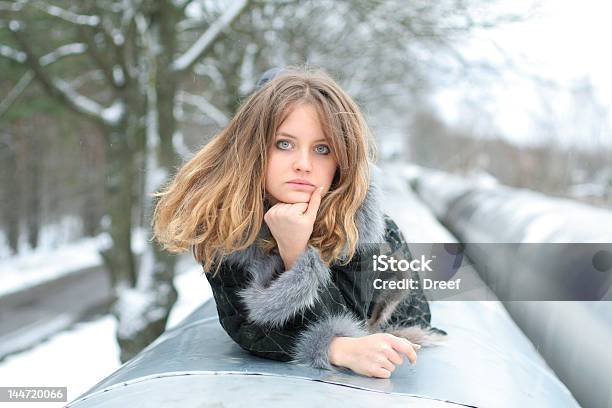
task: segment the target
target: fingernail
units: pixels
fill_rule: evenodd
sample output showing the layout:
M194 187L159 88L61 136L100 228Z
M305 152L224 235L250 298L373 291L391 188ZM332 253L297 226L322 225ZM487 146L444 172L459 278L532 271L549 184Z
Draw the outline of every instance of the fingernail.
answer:
M421 348L421 345L415 344L414 345L414 346L417 350Z

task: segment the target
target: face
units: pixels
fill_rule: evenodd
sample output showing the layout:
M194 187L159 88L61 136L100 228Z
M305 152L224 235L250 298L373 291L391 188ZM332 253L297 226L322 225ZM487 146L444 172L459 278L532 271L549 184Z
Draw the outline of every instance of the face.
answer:
M274 137L274 142L268 154L268 164L266 176L266 192L271 205L281 202L293 204L301 202L305 203L309 202L311 194L316 187L323 186L323 195L329 190L337 167L336 160L330 146L325 137L315 109L309 105L301 105L295 107L279 127ZM297 179L302 180L305 184L292 183Z

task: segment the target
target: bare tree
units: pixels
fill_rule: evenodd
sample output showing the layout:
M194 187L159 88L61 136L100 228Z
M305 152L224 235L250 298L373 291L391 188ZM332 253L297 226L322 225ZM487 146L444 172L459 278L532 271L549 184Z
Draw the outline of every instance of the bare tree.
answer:
M0 46L2 56L23 64L28 68L22 79L3 102L5 107L29 79L35 78L54 99L101 127L106 137L106 197L110 218L109 233L112 242L102 254L111 276L118 300L113 310L119 321L118 340L122 350L121 360L126 361L159 335L164 329L169 311L177 297L173 283L175 258L154 244L148 246L138 268L132 248L132 209L138 196L135 183L139 164L148 161L147 193L155 191L181 160L173 143L177 124L173 112L181 80L212 47L231 23L251 6L247 0L236 1L206 27L192 43L183 49L179 47L179 29L188 19L184 10L192 1L115 1L51 2L33 0L0 3L3 21L13 37L14 43ZM76 78L66 78L52 69L55 63L66 57L85 58L78 64L79 73L97 79L91 85L91 95L79 93L72 82ZM56 20L54 30L66 42L46 51L42 45L56 42L42 40L50 34L41 31L49 17ZM151 211L150 198L143 203Z

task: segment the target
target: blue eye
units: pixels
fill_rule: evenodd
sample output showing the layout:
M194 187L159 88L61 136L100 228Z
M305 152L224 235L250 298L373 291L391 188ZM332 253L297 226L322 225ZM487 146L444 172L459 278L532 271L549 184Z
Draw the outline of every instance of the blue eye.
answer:
M287 150L279 146L280 143L284 143L291 144L286 140L279 140L276 142L276 146L282 149L283 150Z
M326 148L325 149L324 151L319 151L321 150L317 151L322 154L326 154L325 155L329 154L330 150L328 146L326 145L319 145L318 144L317 149L320 147Z
M285 139L278 139L275 144L279 149L283 150L287 150L292 146L291 142ZM315 151L320 154L326 155L330 154L330 148L326 145L321 144L316 146ZM282 144L287 144L284 146L280 145Z

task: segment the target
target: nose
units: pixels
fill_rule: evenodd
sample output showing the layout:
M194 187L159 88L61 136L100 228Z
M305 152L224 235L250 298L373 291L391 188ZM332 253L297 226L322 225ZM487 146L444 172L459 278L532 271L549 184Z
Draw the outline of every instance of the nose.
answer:
M310 156L310 152L307 150L302 150L297 153L297 156L294 161L293 167L295 171L311 172L312 168L312 161Z

